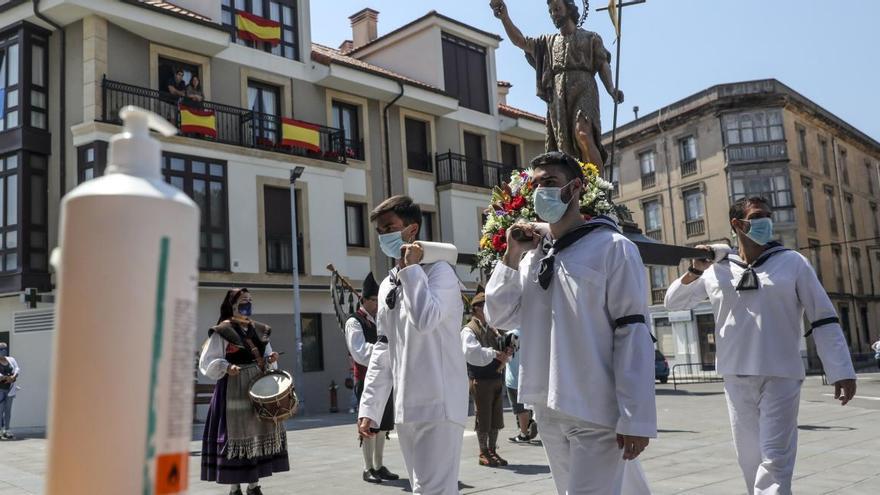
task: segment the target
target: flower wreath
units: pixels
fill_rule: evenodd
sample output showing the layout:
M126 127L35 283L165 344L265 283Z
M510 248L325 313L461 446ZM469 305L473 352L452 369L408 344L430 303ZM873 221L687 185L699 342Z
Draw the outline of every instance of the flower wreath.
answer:
M509 228L519 221L540 222L534 210L534 196L533 169L516 170L512 173L509 181L493 189L490 207L486 208L481 238L474 268L489 273L501 258L507 248L506 235ZM598 215L605 215L617 220L618 212L622 208L614 204L611 199L613 185L599 176L598 168L592 163L579 162L585 179L586 186L580 201L580 210L586 221Z

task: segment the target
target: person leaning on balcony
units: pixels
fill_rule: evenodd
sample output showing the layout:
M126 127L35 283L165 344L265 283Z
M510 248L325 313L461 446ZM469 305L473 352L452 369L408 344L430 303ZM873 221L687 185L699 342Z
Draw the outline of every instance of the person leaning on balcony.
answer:
M185 98L189 101L194 102L200 105L204 100L204 95L203 90L200 83L200 77L194 73L191 77L189 84L185 88Z
M673 282L666 293L665 306L670 311L691 309L708 297L712 305L717 328L717 372L724 377L724 387L738 460L750 494L790 494L797 446L797 418L801 387L805 374L800 348L802 322L805 312L812 326L805 336L812 334L829 383L835 385L835 397L845 406L855 394L856 379L849 351L834 307L807 259L797 252L771 241L773 234L772 212L766 198L752 197L739 200L730 207L730 223L739 241L738 253L725 246L700 247L708 251L707 260L696 260L681 278Z
M185 97L186 95L187 84L184 80L184 71L181 67L176 67L173 76L169 78L164 87L165 91L176 97Z

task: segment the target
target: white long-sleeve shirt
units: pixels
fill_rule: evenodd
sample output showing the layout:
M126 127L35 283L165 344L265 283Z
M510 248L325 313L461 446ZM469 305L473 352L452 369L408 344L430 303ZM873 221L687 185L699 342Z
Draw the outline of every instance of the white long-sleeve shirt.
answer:
M374 345L366 341L362 326L356 318L349 318L346 323L345 328L346 343L350 354L355 362L362 366L368 366L370 358ZM374 321L372 317L367 315L368 321Z
M389 276L380 284L377 320L379 340L373 347L358 416L369 418L375 428L379 424L390 393L394 388L395 424L420 422L449 421L464 425L467 419L468 399L468 383L465 359L461 349L460 333L463 310L459 282L454 270L448 263L440 262L426 265L411 265L396 273L401 287L396 289ZM399 290L395 307L389 308L385 299L392 290Z
M799 343L804 332L802 325L805 312L809 323L832 321L813 329L812 334L828 380L832 383L847 378L855 378L851 357L833 305L806 258L795 251L783 251L772 256L755 269L760 285L759 290L737 291L736 287L745 269L728 260L711 265L697 281L684 285L680 278L672 283L666 292L665 305L670 311L690 309L708 298L712 306L716 324L716 352L717 372L722 375L757 375L803 379L805 374ZM737 255L730 253L729 258L741 261Z
M202 374L210 379L217 380L221 379L226 373L229 363L225 358L228 341L222 337L215 331L208 340L207 344L203 346L199 362L199 369ZM264 357L268 357L272 352L271 344L267 343L264 353ZM278 363L267 363L267 369L277 369Z
M486 366L494 361L497 355L496 349L489 347L482 347L480 343L473 332L469 327L465 326L461 331L460 335L462 344L462 349L468 364L479 367Z
M632 315L646 315L648 311L644 268L636 246L615 230L598 228L556 255L553 278L547 291L538 284L537 275L543 253L539 248L526 253L516 270L501 263L497 264L487 285L485 311L489 324L498 328L520 330L520 367L518 397L520 402L532 405L544 404L549 408L580 419L614 429L621 434L656 437L656 413L654 383L654 349L646 323L632 323L616 328L615 320Z

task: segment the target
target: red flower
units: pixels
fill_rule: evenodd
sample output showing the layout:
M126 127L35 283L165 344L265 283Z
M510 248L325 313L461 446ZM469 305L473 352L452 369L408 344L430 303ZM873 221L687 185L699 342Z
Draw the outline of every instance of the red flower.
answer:
M593 217L591 215L587 214L583 214L583 217L585 221L589 221L592 220Z
M514 197L508 204L510 209L505 210L509 212L512 211L516 211L526 206L526 200L522 195Z
M506 236L506 228L501 228L497 233L493 235L492 240L492 245L494 250L498 252L503 252L507 249Z

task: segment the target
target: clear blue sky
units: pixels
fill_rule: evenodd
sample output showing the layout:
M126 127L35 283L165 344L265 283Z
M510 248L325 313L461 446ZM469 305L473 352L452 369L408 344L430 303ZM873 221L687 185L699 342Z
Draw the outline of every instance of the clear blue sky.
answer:
M647 3L627 8L623 20L621 86L627 98L621 109L621 124L633 119L632 105L640 106L640 116L714 84L764 78L776 78L874 138L880 141L880 28L880 0L647 0ZM348 16L367 6L380 11L379 34L385 34L433 9L474 26L504 36L500 22L494 18L486 0L321 0L311 2L313 41L335 47L352 36ZM534 76L519 50L505 39L498 51L498 78L514 83L508 103L543 115L544 105L534 94ZM553 30L544 0L507 0L512 19L526 34L535 35ZM608 1L593 0L586 28L600 33L613 54L613 31L606 12L594 12ZM603 128L610 131L612 110L611 99L602 95Z

